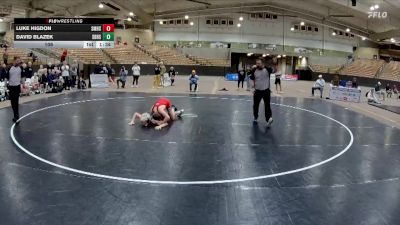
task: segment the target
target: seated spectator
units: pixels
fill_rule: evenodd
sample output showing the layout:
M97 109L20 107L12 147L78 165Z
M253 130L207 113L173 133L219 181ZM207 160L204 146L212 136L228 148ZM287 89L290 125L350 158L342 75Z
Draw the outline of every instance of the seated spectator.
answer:
M352 81L352 88L358 88L358 82L356 77L354 77Z
M119 74L120 78L117 81L117 88L119 88L119 84L121 81L122 88L125 88L125 84L127 79L128 72L123 65L122 67Z
M397 84L393 84L393 88L392 86L393 92L396 96L397 95L398 98L400 98L399 93L399 91L396 85Z
M189 77L190 88L190 92L192 92L192 87L194 84L194 92L196 92L198 87L198 84L199 76L197 75L195 70L192 70L192 74Z
M104 69L105 67L101 61L95 66L94 73L97 74L102 74L106 73L105 69Z
M322 76L323 75L319 75L318 78L315 83L313 87L312 88L312 96L314 96L314 92L315 90L319 90L320 92L320 96L322 99L323 95L323 90L325 85L325 81Z

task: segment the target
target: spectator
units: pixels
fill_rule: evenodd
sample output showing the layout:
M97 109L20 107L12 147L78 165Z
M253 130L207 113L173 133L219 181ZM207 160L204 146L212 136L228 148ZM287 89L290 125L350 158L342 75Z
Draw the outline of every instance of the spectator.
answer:
M1 68L0 69L0 81L8 81L9 79L9 72L7 68L7 65L4 63L3 63Z
M6 47L3 54L3 60L4 64L6 64L7 66L8 61L9 53L8 55L8 50Z
M387 83L386 86L386 92L388 99L390 97L391 99L393 92L393 91L389 83Z
M14 116L12 120L16 124L19 119L19 98L21 90L21 84L23 83L23 79L21 66L22 62L20 58L15 56L13 64L10 69L9 72L9 81L8 86L10 99L13 112Z
M61 75L63 79L64 83L63 81L63 86L64 90L70 90L71 87L70 82L70 67L65 60L64 62L63 60L63 65L61 67Z
M101 61L97 64L96 65L94 71L95 74L103 74L105 73L103 63Z
M354 77L352 81L352 88L358 88L358 82L356 77Z
M119 74L120 78L117 81L117 88L119 88L119 83L121 82L122 85L120 86L123 88L125 88L125 84L127 79L128 71L127 72L124 66L122 66L122 67Z
M74 60L72 65L71 66L70 71L71 83L71 87L74 88L75 88L76 82L77 84L77 79L79 68L78 64L76 60Z
M33 74L34 74L32 66L32 62L28 62L26 69L26 76L24 77L28 78L32 78Z
M382 86L381 82L378 81L374 88L375 92L376 95L379 96L379 99L382 99L384 102L385 98L385 94L381 89L381 84Z
M138 82L140 75L141 68L140 67L137 63L138 62L135 62L132 68L133 76L133 80L132 87L138 87Z
M65 49L62 54L60 60L62 64L66 59L68 53L66 49Z
M112 78L112 69L110 64L106 64L105 67L105 71L107 74L108 80L110 83L114 83L113 79Z
M325 85L325 81L322 76L323 75L319 75L318 78L315 83L313 87L312 88L312 96L314 96L314 92L315 90L319 90L320 92L320 96L322 99L323 95L323 90Z
M393 93L398 96L396 97L399 98L400 98L399 93L399 91L396 85L397 84L393 84L393 88L391 89L393 89Z
M275 84L277 93L278 93L281 92L282 92L281 79L282 73L280 71L276 71L275 76ZM278 85L279 87L279 92L278 91Z
M240 69L238 73L238 91L240 87L240 82L241 84L242 90L244 87L244 83L246 76L246 74L244 70L242 69Z
M159 81L160 79L160 84L159 82L160 87L163 87L164 85L164 75L166 72L166 68L164 64L162 63L164 62L160 62L160 71L161 69L160 73L159 77L160 75Z
M195 70L192 70L192 72L189 78L190 90L191 93L192 91L192 87L194 84L194 92L196 92L198 87L199 76L197 75Z
M251 81L250 77L254 76L254 72L256 68L255 64L252 68L249 66L247 67L246 72L246 79L247 87L246 91L250 91L251 89L250 81Z
M160 64L157 64L154 71L155 71L154 74L155 74L153 84L153 88L158 88L160 85L160 75L161 71Z
M175 78L178 73L175 71L174 67L170 67L170 70L168 72L171 82L171 86L174 86Z

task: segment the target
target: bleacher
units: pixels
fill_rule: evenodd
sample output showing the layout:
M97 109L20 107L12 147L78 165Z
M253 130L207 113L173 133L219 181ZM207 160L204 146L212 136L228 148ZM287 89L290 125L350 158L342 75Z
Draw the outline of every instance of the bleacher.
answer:
M314 64L310 65L310 67L313 72L320 73L336 73L340 70L342 66L338 65L339 66L332 66L316 64Z
M12 63L15 56L17 56L21 58L24 62L31 62L33 61L32 57L30 57L28 56L29 52L28 49L24 49L12 48L8 47L10 48L7 48L8 56L8 63ZM4 48L0 48L0 52L1 62L3 62L3 54L5 50ZM39 58L37 62L38 64L39 62Z
M115 46L115 48L111 49L104 49L105 53L106 52L119 63L124 64L134 64L132 63L137 62L140 64L156 64L157 62L154 58L135 47L129 46Z
M384 66L382 71L379 76L380 79L391 80L396 81L400 81L400 62L396 61L391 61Z
M70 57L84 63L96 63L100 61L105 62L109 62L110 60L102 51L101 49L67 49L68 53L67 57ZM53 49L53 51L61 57L62 54L64 50L62 49Z
M383 66L384 62L383 60L362 59L356 59L355 61L348 65L343 68L340 73L344 75L367 77L371 78L375 77L381 67Z
M147 46L141 46L142 50L149 53L154 56L160 61L167 65L196 65L197 63L174 49L169 48L165 47L162 47L154 45L151 45Z

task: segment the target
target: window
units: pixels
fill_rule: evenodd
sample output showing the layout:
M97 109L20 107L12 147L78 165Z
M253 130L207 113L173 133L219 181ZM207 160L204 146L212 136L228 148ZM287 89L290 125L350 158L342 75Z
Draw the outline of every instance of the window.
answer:
M278 19L278 16L277 15L273 15L272 18L274 19Z
M344 34L346 35L344 36L349 37L349 34L347 33Z
M182 20L176 20L176 24L178 25L182 24Z
M219 20L218 19L214 19L213 22L214 25L219 25Z
M175 21L174 20L170 20L169 23L171 25L175 24Z
M189 20L184 20L184 24L186 25L189 24Z
M227 21L228 20L225 19L221 20L221 25L227 25Z
M299 30L299 25L294 25L294 29L297 30Z
M206 22L207 25L211 25L211 20L209 19L207 19Z
M167 21L162 21L162 24L165 25L167 24Z
M272 18L271 17L271 14L265 14L265 18L268 19Z
M256 17L257 19L257 14L253 13L249 15L251 16L250 17L255 19Z
M258 13L258 17L259 19L263 19L264 17L264 13Z
M354 38L354 34L349 35L352 37L350 38Z
M306 30L306 27L305 26L301 26L301 30L304 31Z
M342 31L341 31L339 31L339 35L341 35L342 37L343 33Z
M310 26L308 26L307 29L307 31L312 31L312 27Z
M319 28L317 27L315 27L314 30L315 32L319 32Z
M232 26L234 25L234 21L233 20L229 20L228 23L231 27Z

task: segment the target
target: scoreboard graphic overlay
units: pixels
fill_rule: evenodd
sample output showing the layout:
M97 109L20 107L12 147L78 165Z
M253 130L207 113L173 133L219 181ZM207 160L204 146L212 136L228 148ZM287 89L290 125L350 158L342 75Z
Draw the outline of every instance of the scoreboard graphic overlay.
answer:
M115 24L114 19L110 18L14 18L14 47L17 48L114 48L114 32Z

